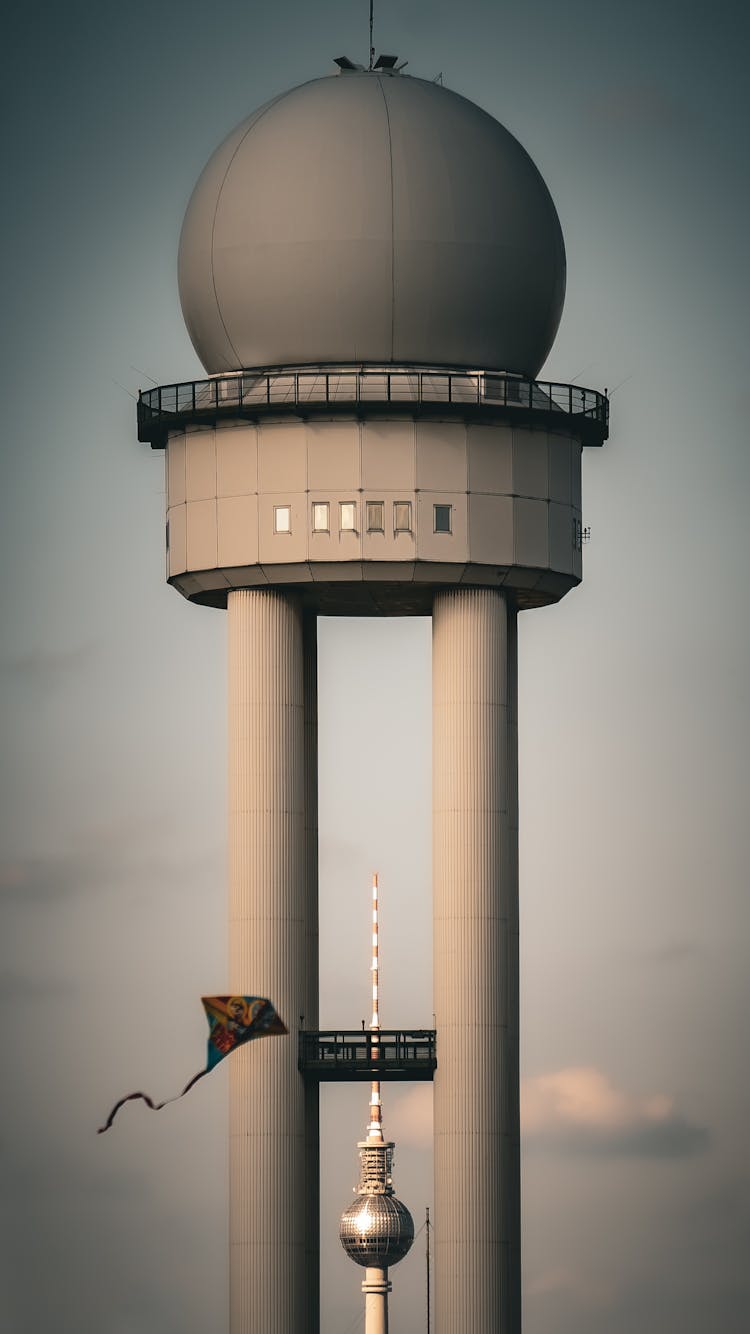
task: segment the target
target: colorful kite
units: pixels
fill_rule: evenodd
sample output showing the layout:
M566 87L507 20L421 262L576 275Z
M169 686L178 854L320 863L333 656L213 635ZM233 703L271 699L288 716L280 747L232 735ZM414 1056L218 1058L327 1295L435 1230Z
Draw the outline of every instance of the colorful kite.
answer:
M257 1038L288 1033L287 1029L270 1000L251 996L211 996L201 998L209 1024L207 1063L204 1069L191 1078L181 1093L160 1103L156 1103L144 1092L135 1092L120 1099L113 1108L106 1122L97 1132L102 1133L110 1128L119 1109L129 1100L143 1100L151 1110L158 1110L184 1096L204 1075L208 1073L226 1056L240 1046Z

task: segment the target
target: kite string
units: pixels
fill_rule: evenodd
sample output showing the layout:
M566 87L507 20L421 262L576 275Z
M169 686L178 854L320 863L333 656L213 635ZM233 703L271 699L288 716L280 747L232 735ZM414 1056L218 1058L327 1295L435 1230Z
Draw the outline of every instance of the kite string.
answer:
M98 1128L97 1133L102 1134L110 1128L120 1108L132 1100L143 1100L151 1110L158 1111L170 1103L180 1099L210 1070L207 1066L192 1077L180 1093L159 1103L155 1103L150 1096L142 1092L135 1092L125 1096L116 1103L109 1115L104 1125Z

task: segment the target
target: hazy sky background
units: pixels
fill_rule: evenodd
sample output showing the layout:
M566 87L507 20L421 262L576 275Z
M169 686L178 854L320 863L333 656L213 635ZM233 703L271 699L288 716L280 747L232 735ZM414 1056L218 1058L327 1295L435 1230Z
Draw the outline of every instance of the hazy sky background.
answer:
M518 136L544 174L560 214L568 252L568 303L546 374L614 391L611 443L584 456L585 583L560 605L521 616L520 720L525 1334L744 1334L750 1305L748 1119L748 540L748 22L746 5L541 0L520 5L377 0L376 46L479 103ZM222 613L190 606L164 583L163 457L136 443L134 391L200 373L181 320L176 285L177 238L187 200L205 160L231 127L275 92L331 70L333 55L366 56L367 2L45 3L15 7L4 26L3 405L0 611L3 1078L0 1187L7 1209L0 1267L0 1326L10 1334L220 1334L226 1327L226 1069L159 1116L130 1106L106 1138L93 1133L116 1096L137 1087L168 1096L203 1062L202 993L225 989L225 623ZM430 623L323 620L320 625L321 755L322 1024L357 1024L366 1011L369 874L377 866L382 882L384 1024L430 1024ZM353 1334L361 1320L360 1276L336 1242L337 1220L356 1180L356 1142L366 1122L366 1087L324 1089L324 1334ZM420 1224L432 1193L428 1088L386 1090L386 1125L399 1139L396 1185ZM423 1236L394 1275L393 1334L423 1328Z

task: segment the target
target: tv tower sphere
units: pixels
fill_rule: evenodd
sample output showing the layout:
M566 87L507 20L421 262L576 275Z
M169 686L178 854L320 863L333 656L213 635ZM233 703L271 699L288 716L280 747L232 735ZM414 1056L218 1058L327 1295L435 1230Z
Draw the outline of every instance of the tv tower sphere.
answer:
M519 142L485 111L445 87L416 78L355 73L313 80L272 99L237 127L211 157L193 193L184 222L179 253L179 284L185 322L200 359L211 374L248 367L334 363L408 364L492 367L533 377L546 358L559 324L565 289L565 252L556 210L540 174Z
M383 1194L358 1195L343 1213L340 1222L340 1239L343 1247L349 1257L362 1266L378 1266L389 1267L405 1257L411 1247L414 1237L413 1220L409 1210L395 1195Z
M288 1022L299 1016L300 1035L233 1057L230 1079L230 1334L319 1334L319 1079L360 1077L349 1056L325 1063L331 1045L318 1028L317 616L426 615L432 617L433 939L435 1214L435 1305L437 1334L521 1334L518 898L518 614L558 602L582 580L582 452L608 439L608 399L593 389L535 379L555 336L564 296L565 256L557 214L543 180L521 145L487 113L447 88L400 73L395 57L381 56L369 72L340 57L338 75L313 80L266 103L234 131L209 161L190 200L180 241L179 284L186 324L207 376L143 390L138 401L138 438L166 452L167 579L190 602L226 609L228 654L229 991L268 995ZM350 746L360 745L367 720L350 718ZM385 1280L372 1278L372 1306L386 1294Z

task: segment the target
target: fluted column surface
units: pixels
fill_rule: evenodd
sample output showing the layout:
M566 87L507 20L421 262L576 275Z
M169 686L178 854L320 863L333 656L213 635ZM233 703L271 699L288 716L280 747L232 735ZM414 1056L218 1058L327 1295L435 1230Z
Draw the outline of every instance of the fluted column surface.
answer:
M516 647L515 612L495 590L459 589L437 593L433 610L433 771L434 985L438 1062L435 1083L435 1172L436 1334L520 1334L520 1204L518 1053L518 881Z
M306 1184L310 1173L306 1165L306 1102L303 1083L297 1069L297 1027L311 995L310 928L305 881L310 859L305 817L305 652L302 611L293 597L270 590L243 590L230 593L228 601L229 667L229 984L232 992L269 995L288 1026L289 1037L263 1039L237 1051L230 1064L230 1334L311 1334L318 1325L308 1289Z

